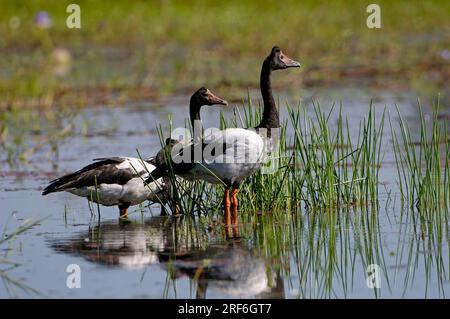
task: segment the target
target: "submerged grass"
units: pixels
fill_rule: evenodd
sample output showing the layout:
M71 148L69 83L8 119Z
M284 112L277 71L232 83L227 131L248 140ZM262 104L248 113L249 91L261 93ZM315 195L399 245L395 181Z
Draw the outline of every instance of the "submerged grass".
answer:
M397 215L392 211L380 211L375 207L362 207L343 207L317 211L298 208L293 210L281 209L259 214L243 214L241 235L247 249L251 250L255 260L262 258L266 264L266 277L278 276L282 278L281 291L295 298L343 298L356 296L380 298L401 296L446 297L445 283L448 279L449 268L445 248L448 244L448 223L444 223L446 212L432 209L435 220L431 224L419 210L404 209ZM219 262L215 261L217 257L209 247L217 243L229 246L243 245L240 241L223 243L223 227L210 229L204 226L215 221L212 216L199 217L186 215L181 218L172 218L167 220L167 228L173 241L171 248L165 247L164 254L172 256L165 260L168 273L164 297L170 298L177 293L177 280L181 274L174 269L177 259L188 258L190 267L197 265L198 269L190 270L191 289L195 291L198 275L203 271L202 266L215 265L217 272L227 268L229 263L238 262L231 255L220 255ZM380 284L379 289L367 289L368 271L370 264L379 266ZM391 225L380 225L380 215L390 215ZM393 238L386 238L385 233L391 227L395 228ZM235 271L245 273L247 265L243 265ZM204 258L193 261L194 255ZM236 274L232 275L243 279Z
M6 252L4 257L0 258L0 279L2 280L5 290L10 297L16 298L20 296L19 292L24 293L28 295L35 295L40 296L41 294L39 291L21 281L8 273L20 266L20 264L10 261L8 255L9 249L5 249ZM0 239L0 247L7 244L11 242L21 234L34 227L40 224L43 219L38 220L34 219L28 219L24 220L20 226L10 233L7 233L7 226L9 219L6 223Z
M23 110L14 108L7 112L0 112L0 160L6 162L11 167L17 167L23 165L29 164L29 160L37 153L44 153L46 158L55 166L59 156L59 144L66 138L72 134L75 126L74 120L76 113L69 107L62 107L57 109L51 108L47 110Z

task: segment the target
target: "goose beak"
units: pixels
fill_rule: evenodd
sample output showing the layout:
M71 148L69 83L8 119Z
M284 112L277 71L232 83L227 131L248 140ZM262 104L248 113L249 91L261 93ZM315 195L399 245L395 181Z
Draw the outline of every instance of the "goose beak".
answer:
M294 60L283 54L281 59L284 64L285 64L286 68L295 67L299 67L302 65L299 62Z
M286 67L286 68L295 67L299 67L302 65L297 61L293 60L287 57L285 57L285 62L284 60Z
M228 102L226 100L222 99L215 95L210 91L208 90L207 94L208 96L208 101L212 104L227 105L228 105Z

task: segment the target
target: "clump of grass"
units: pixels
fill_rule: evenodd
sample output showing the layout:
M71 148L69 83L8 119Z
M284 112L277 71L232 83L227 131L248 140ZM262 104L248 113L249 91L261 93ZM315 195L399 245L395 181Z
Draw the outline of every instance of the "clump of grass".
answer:
M368 115L360 123L356 142L351 138L348 120L344 120L342 114L342 106L339 110L337 127L334 133L330 128L329 120L334 109L334 105L328 114L321 111L319 104L314 104L315 118L310 118L303 113L290 109L291 124L294 129L294 145L292 153L296 163L292 168L293 172L292 176L293 182L296 187L294 198L298 196L310 207L327 207L338 206L342 204L376 204L378 199L378 179L382 158L381 148L384 125L384 111L379 125L376 125L373 106L370 105Z
M270 161L265 164L275 169L270 173L261 170L243 181L240 188L240 210L252 212L294 208L300 205L310 209L339 207L343 205L378 205L378 178L383 156L382 147L382 140L385 112L377 125L374 108L371 104L367 116L361 122L356 140L351 138L348 120L344 120L340 107L337 128L333 130L329 122L335 107L327 113L321 111L321 106L315 102L313 118L300 108L293 108L288 105L289 118L283 123L279 137L279 147L273 152ZM215 211L222 206L223 185L212 185L201 181L180 183L172 172L171 177L174 187L173 200L181 206L183 211L189 213ZM254 108L249 98L242 115L238 107L233 118L227 120L221 115L221 129L238 126L254 127L261 117L260 108ZM162 131L160 129L160 138L163 146Z
M162 205L161 210L165 213L170 213L173 215L193 215L196 214L201 217L201 213L213 210L217 210L219 204L215 200L211 191L206 182L198 180L189 182L180 178L174 173L170 159L171 157L171 149L166 143L166 138L164 138L164 131L161 125L157 128L158 135L160 140L161 150L163 152L168 173L163 179L165 179L164 184L169 186L167 193L171 195L164 198L157 196L157 201ZM172 132L172 120L169 118L169 132ZM187 121L185 127L189 131L191 128ZM137 150L138 155L141 160L143 160L138 149Z
M278 150L272 159L270 165L279 168L272 174L265 174L261 171L250 177L242 184L241 188L245 195L242 202L244 208L253 210L260 209L266 210L295 207L302 203L308 208L330 207L337 207L341 205L376 205L378 200L378 178L383 156L382 149L382 135L384 127L384 111L377 125L374 108L371 104L367 117L361 121L357 139L353 140L350 135L349 122L342 116L342 106L338 112L338 121L336 129L332 130L329 121L334 111L334 105L328 113L323 112L318 103L313 103L314 113L313 118L299 107L293 108L287 105L289 117L282 125ZM243 118L243 127L250 127L255 126L260 117L260 110L255 111L249 99ZM235 126L240 122L236 119L229 121L222 119L223 127L230 125ZM291 127L293 133L288 133ZM241 118L238 112L237 118Z
M391 131L398 175L398 183L402 199L412 206L416 206L422 208L429 207L444 207L448 209L450 206L450 168L449 164L450 152L450 141L447 136L448 132L447 122L441 122L438 118L439 102L436 108L434 108L431 120L431 127L426 124L425 117L419 102L419 114L420 118L419 141L414 140L410 128L401 115L397 107L398 123L400 129L400 133L396 132L390 119Z
M25 110L17 108L13 108L8 112L0 112L0 160L4 160L11 166L18 166L22 164L27 164L28 161L34 154L45 151L46 157L52 162L57 161L59 154L59 143L66 138L71 135L74 127L74 118L76 113L68 107L64 108L60 107L59 112L53 112L53 109L47 111Z

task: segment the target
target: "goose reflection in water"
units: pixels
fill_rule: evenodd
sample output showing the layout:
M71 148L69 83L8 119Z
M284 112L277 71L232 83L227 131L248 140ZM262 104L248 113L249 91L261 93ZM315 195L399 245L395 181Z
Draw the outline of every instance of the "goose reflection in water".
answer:
M227 241L212 238L208 231L190 218L182 220L166 216L150 218L141 223L135 222L126 223L116 222L104 222L87 231L66 239L54 238L49 240L51 247L59 252L80 256L92 262L109 266L131 269L143 268L153 264L158 264L169 273L172 280L187 276L197 282L196 298L205 298L207 289L233 297L246 298L250 297L265 298L284 298L284 289L283 280L280 275L271 268L263 258L259 257L256 251L249 248L247 242L243 239ZM194 223L190 225L187 219ZM186 235L187 228L190 233ZM209 244L213 240L215 244Z
M131 222L104 222L86 231L69 238L55 238L49 240L51 247L58 252L68 253L80 256L92 262L110 266L118 266L129 269L139 269L159 262L158 256L158 252L165 247L163 234L160 230L162 229L165 219L161 218L153 218L142 224Z
M263 298L284 298L284 286L281 276L268 267L267 263L261 258L256 256L249 248L245 247L245 243L241 241L234 241L224 244L210 246L204 250L190 252L183 255L160 254L160 259L174 279L186 275L197 280L197 287L196 298L206 298L206 290L209 288L216 291L233 297L244 298L256 297Z

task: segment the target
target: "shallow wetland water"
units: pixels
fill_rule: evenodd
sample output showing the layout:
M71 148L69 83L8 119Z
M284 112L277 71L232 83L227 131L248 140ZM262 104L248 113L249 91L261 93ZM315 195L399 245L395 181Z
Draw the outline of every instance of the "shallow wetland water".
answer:
M81 168L94 158L120 155L137 156L136 147L144 157L154 155L160 146L155 125L167 122L168 114L172 114L174 125L183 126L187 111L188 98L174 97L158 105L151 103L136 103L116 108L99 107L82 109L73 119L73 132L56 143L57 155L47 147L38 150L29 157L28 162L11 165L2 157L0 164L0 225L6 228L6 234L19 226L27 218L44 218L40 223L0 247L0 257L20 265L8 272L0 287L0 297L101 298L233 298L237 297L264 298L390 298L413 297L443 298L450 295L448 219L443 217L431 226L419 213L402 206L396 181L397 172L391 148L391 136L388 126L384 129L385 152L380 173L380 200L378 208L370 207L366 209L351 207L325 212L300 209L282 214L249 212L241 212L241 239L226 240L220 224L221 213L213 210L208 217L161 217L158 205L131 208L130 222L119 221L117 207L101 207L101 218L92 215L86 200L67 193L58 193L42 197L42 188L55 176ZM416 96L412 94L361 90L356 88L340 89L316 92L323 110L329 109L333 101L342 101L342 113L356 124L367 114L370 98L374 98L376 114L381 114L385 104L395 119L395 103L415 134L420 126ZM219 127L218 112L223 110L225 117L230 117L237 103L231 103L232 107L207 107L202 112L205 126ZM75 263L81 268L81 289L69 289L66 284L67 266ZM371 264L378 265L380 289L370 289L367 284L367 267ZM313 93L306 92L303 105L310 113L314 112L310 102ZM36 291L20 289L8 280L16 280ZM287 118L285 105L281 99L281 118ZM358 125L350 126L351 134L357 134ZM428 104L424 106L424 114L432 114ZM442 109L443 118L448 118L449 109ZM39 132L25 138L39 139ZM259 99L258 92L251 95ZM439 212L445 217L449 212Z

